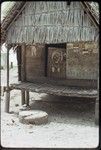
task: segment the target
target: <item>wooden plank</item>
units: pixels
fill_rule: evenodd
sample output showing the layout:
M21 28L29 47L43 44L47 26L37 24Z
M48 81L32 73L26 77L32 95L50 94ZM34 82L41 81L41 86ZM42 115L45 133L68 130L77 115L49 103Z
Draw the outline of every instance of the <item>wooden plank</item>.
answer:
M11 84L11 88L14 89L18 89L29 90L33 89L34 90L40 87L42 85L39 84L27 83L24 83L20 84Z
M78 95L79 96L88 97L92 96L90 97L95 97L97 95L97 91L95 90L96 91L90 90L84 90L86 89L80 90L75 90L69 89L65 89L62 93L65 95L70 95L74 94L72 95L77 96Z
M84 89L78 88L77 89L75 88L64 86L57 86L50 84L44 83L46 84L38 83L25 83L18 85L16 85L12 86L16 89L25 90L34 92L43 93L58 95L65 96L71 96L82 97L86 97L93 98L97 97L97 90L88 89Z
M46 84L41 84L40 87L36 88L35 91L38 92L42 92L43 93L48 91L51 90L51 87Z

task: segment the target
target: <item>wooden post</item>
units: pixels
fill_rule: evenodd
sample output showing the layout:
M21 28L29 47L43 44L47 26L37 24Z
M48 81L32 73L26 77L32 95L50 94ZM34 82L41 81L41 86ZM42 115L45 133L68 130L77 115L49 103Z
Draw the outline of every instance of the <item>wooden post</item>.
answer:
M29 105L29 91L26 91L26 103L28 107Z
M98 89L97 87L98 93L98 95L95 102L95 124L98 125L99 123L99 77L98 79L98 83L97 81Z
M21 104L24 105L25 103L25 91L23 90L21 90Z
M13 62L11 62L11 68L13 68Z
M96 98L95 107L95 124L98 125L99 123L99 100L100 99Z
M7 48L7 82L6 93L5 106L5 112L9 113L9 106L10 100L10 96L9 83L9 49L10 49L8 45Z
M26 49L25 44L23 44L21 48L21 80L22 82L25 81L25 47ZM22 105L25 104L25 90L21 90L21 97Z
M26 73L25 69L25 65L26 59L25 61L26 48L25 44L23 44L21 48L21 81L25 81L26 77L25 75L26 75L25 71Z
M17 59L18 71L18 81L21 81L21 52L22 54L21 50L21 46L17 46Z

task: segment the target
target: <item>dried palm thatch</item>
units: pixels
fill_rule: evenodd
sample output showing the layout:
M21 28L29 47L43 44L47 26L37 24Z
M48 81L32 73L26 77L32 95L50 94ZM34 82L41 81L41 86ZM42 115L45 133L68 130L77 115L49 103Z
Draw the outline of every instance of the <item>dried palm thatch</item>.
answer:
M29 2L19 1L21 2L14 2L12 5L12 6L8 12L7 10L7 13L3 20L2 19L1 28L1 44L5 42L6 40L6 34L9 26L12 22L14 19L15 18L18 16L23 9L26 4L27 3ZM98 26L99 22L99 18L98 13L96 13L92 6L91 6L89 2L81 2L83 7L85 10L90 16L93 22ZM44 29L43 27L42 29L40 28L41 29L37 31L39 32L38 36L39 38L39 35L40 35L41 41L44 42L43 39L43 37L42 39L40 33L41 35L41 33L45 33L46 29L46 28ZM27 31L25 30L29 31L31 33L28 33L28 37L24 37L27 39L25 41L29 42L28 41L29 35L32 35L32 32L25 27L24 33ZM31 39L30 40L31 43L34 40L34 42L38 41L34 39ZM52 32L50 30L50 27L48 31L48 27L47 29L47 33L50 32L48 33ZM56 33L58 33L56 28L56 32L55 29L55 27L54 29L51 30L54 30ZM59 32L60 34L60 29L62 33L62 29L60 27ZM21 34L20 30L20 26L19 29L19 31ZM34 28L32 27L34 26L30 27L28 28ZM22 37L20 35L20 37L18 39ZM76 30L75 30L76 32L78 31ZM78 35L78 33L75 34ZM23 40L21 41L22 43L23 41ZM53 34L52 36L54 37ZM37 38L36 36L35 38ZM13 30L12 31L13 33ZM53 40L54 42L54 39Z
M7 15L12 8L15 4L17 2L3 2L1 5L1 23L3 19L4 20Z
M99 24L99 9L97 3L91 2L82 2L82 3L87 11L89 12L92 17L92 20L93 18L98 26Z
M22 8L25 3L26 2L19 1L21 2L15 2L17 1L13 2L9 2L8 5L5 6L7 6L4 11L4 14L2 14L1 18L2 16L1 20L2 18L1 23L1 43L3 44L5 41L6 35L6 31L7 27L8 27L14 18L18 13L21 8ZM11 6L8 6L9 5Z

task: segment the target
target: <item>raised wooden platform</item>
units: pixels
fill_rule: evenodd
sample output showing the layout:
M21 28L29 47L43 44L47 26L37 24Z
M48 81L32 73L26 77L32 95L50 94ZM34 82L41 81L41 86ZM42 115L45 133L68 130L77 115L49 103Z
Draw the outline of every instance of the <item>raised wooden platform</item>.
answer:
M95 98L97 97L97 90L93 89L89 89L77 87L70 87L66 86L54 85L46 83L42 84L44 83L34 83L26 82L22 82L18 84L11 84L10 88L11 90L15 89L28 91L30 92L34 92L43 93L55 95L62 96L80 97Z

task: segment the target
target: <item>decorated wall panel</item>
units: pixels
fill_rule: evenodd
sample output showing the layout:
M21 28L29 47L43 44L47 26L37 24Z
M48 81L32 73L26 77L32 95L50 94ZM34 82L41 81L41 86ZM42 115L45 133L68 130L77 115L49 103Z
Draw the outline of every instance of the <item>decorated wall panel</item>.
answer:
M98 45L97 43L87 42L78 42L80 43L74 42L76 43L67 43L67 56L66 60L67 58L66 65L66 74L67 78L85 79L97 79L98 75L99 61L98 53L99 51Z

